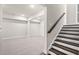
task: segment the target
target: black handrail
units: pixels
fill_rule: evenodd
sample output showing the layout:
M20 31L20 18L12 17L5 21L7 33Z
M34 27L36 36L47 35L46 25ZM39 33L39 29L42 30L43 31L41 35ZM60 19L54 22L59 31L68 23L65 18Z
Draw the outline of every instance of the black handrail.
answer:
M65 11L58 19L54 25L52 26L48 32L48 33L52 33L51 32L55 27L65 14Z

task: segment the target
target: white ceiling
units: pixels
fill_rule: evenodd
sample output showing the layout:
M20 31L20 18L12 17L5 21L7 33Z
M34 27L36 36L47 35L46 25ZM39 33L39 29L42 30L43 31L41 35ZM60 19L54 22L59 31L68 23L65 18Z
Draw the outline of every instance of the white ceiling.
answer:
M45 8L41 5L36 5L38 4L33 5L36 7L32 8L31 8L29 4L5 4L3 8L3 12L5 15L5 13L13 15L20 15L18 16L22 15L26 15L24 16L27 17L27 18L35 14L44 9Z

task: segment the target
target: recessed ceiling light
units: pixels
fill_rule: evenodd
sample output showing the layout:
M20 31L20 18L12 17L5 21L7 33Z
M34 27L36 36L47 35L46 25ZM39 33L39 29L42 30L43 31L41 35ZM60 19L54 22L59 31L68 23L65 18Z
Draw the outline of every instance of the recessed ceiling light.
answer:
M25 16L23 13L21 16Z
M30 5L31 8L34 8L36 6L34 5Z

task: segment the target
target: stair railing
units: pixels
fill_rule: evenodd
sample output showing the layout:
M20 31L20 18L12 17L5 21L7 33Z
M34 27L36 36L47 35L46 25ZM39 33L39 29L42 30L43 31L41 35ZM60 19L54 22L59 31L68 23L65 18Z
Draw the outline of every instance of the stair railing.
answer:
M63 17L65 14L65 12L63 13L62 14L55 23L50 29L48 32L49 33L53 32L52 31L59 22Z

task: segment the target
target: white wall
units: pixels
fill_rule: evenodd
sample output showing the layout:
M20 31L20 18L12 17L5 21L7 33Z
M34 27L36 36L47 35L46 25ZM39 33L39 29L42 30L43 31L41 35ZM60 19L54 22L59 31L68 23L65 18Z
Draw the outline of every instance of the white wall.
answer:
M76 24L77 22L77 10L76 6L78 5L74 4L67 4L67 24Z
M20 37L26 37L27 35L27 22L14 19L11 17L9 16L7 17L8 19L3 19L2 24L3 29L2 33L3 31L2 36L3 39L10 38L20 38L18 37L22 38ZM5 13L3 13L3 17L5 14ZM7 15L8 14L6 14L6 15ZM13 15L13 17L14 17L14 16ZM11 19L9 19L9 18L10 18Z
M30 25L30 36L40 36L40 23L35 23L31 22Z
M3 19L3 25L2 23L3 28L3 32L2 37L3 39L10 38L16 38L19 37L17 38L21 37L19 38L23 37L27 37L27 23L18 22L14 20L7 20Z
M40 35L44 37L45 35L44 36L45 31L44 33L45 29L44 26L45 28L45 21L41 21L40 24ZM42 20L44 20L43 18Z
M1 34L2 26L2 24L1 26L2 22L2 5L0 3L0 32Z
M2 24L2 30L0 34L2 35L0 35L1 37L0 36L1 41L0 39L1 44L0 49L1 47L0 54L23 54L24 52L23 51L27 50L25 48L27 47L23 44L27 42L23 40L25 39L24 38L28 37L27 36L27 22L13 19L2 19L1 23L2 22L1 26ZM3 15L1 16L4 16L4 12ZM9 18L9 17L8 16L8 18Z
M62 14L63 13L65 12L65 5L61 4L54 4L52 5L46 5L47 7L47 30L49 30L54 24ZM49 32L48 34L47 38L48 36L47 41L47 45L49 48L49 44L50 45L53 40L54 42L54 38L55 40L58 33L63 25L65 18L62 18L62 19L59 23L53 30L50 34Z
M0 32L1 30L1 4L0 6Z
M41 19L40 28L41 26L40 30L41 30L40 34L44 37L43 39L43 43L44 47L43 45L44 48L42 52L47 53L47 8L45 8L44 11L44 15L42 15Z
M1 23L2 19L2 5L0 3L0 54L2 51L2 42L1 38L2 32L2 21Z

